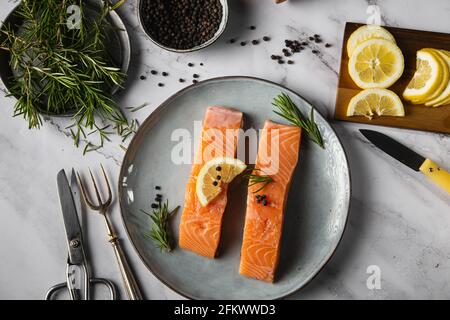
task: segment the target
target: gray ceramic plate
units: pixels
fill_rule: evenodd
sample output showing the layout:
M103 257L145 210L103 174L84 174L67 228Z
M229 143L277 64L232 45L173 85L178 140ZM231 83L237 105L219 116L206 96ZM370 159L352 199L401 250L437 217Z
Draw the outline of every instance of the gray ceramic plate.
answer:
M193 299L278 299L293 293L301 288L317 274L333 254L342 236L346 223L350 198L350 177L346 156L338 137L324 118L316 112L316 120L325 140L326 150L322 149L306 138L302 142L299 163L292 183L287 205L278 278L274 284L265 283L240 276L238 272L245 207L245 185L236 183L232 185L228 207L225 213L221 246L218 258L211 260L177 248L170 254L160 252L144 235L149 229L151 224L147 216L141 213L140 209L150 210L150 205L155 195L154 185L162 186L161 193L168 199L171 207L183 204L184 191L191 165L174 165L171 160L171 150L178 143L170 139L174 129L183 128L193 132L195 120L202 121L207 106L218 105L233 107L245 113L245 127L261 128L266 119L284 122L272 112L271 99L281 92L288 93L304 113L310 112L311 105L295 93L279 85L263 80L245 77L227 77L208 80L186 88L171 97L146 119L132 141L125 156L119 179L119 192L123 221L130 239L143 262L156 277L178 293ZM173 233L177 242L180 211L172 223Z

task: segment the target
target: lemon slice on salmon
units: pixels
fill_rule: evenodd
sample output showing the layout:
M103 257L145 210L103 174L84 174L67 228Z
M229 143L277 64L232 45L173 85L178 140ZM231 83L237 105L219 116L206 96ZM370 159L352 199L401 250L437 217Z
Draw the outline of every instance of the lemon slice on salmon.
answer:
M443 105L450 97L450 83L449 79L450 69L450 52L443 50L437 50L433 49L434 52L443 60L444 64L444 76L442 82L444 88L441 93L434 98L434 100L431 96L425 104L427 106L431 106L435 107Z
M404 58L402 53L398 46L390 41L383 39L371 39L361 43L356 47L349 61L348 67L350 76L358 87L365 89L370 88L387 88L396 82L401 76L404 70Z
M216 157L205 163L198 174L196 184L196 194L202 206L206 206L223 191L222 185L229 183L238 175L244 171L247 167L241 160L228 157Z
M347 109L347 116L364 116L371 119L376 115L379 116L404 116L405 114L403 103L399 97L392 91L385 89L372 88L374 89L367 89L362 91L352 98Z
M417 52L416 69L414 76L403 93L404 98L416 104L420 104L423 103L438 90L442 83L444 76L444 66L441 60L437 58L437 55L428 49L422 49Z
M347 42L347 52L349 57L351 57L356 47L363 42L367 40L376 38L383 39L390 41L395 44L396 42L394 36L388 31L384 28L380 26L376 25L364 25L353 32L350 36Z

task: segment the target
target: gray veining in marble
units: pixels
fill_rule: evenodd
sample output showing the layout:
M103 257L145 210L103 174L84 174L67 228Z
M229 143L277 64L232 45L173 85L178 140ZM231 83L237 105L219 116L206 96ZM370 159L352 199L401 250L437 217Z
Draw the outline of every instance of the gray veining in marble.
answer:
M200 74L202 79L226 75L251 75L280 83L300 93L331 119L334 109L341 43L345 21L365 22L367 5L379 5L383 24L394 26L450 33L450 3L446 0L339 0L290 0L279 6L268 0L231 0L229 25L223 36L216 44L202 51L181 55L163 51L148 40L138 25L136 14L136 1L130 0L119 11L131 35L133 50L131 72L128 87L119 97L121 106L136 106L148 101L150 106L130 115L142 121L158 104L191 81L193 72ZM357 131L364 125L333 122L348 154L353 183L353 196L348 225L341 243L331 261L309 285L290 298L299 299L410 299L422 298L431 299L450 299L450 197L420 175L394 161L370 145ZM117 179L123 151L119 146L121 140L115 139L101 150L82 156L82 150L75 149L65 128L69 120L48 119L39 131L29 130L22 118L11 118L14 99L5 97L4 86L0 84L0 235L0 299L42 299L47 287L63 279L66 255L63 229L60 218L55 177L60 168L84 170L103 162L110 176ZM425 155L450 170L450 136L389 128L377 128ZM89 228L87 234L95 275L120 281L113 254L106 240L101 219L93 214L87 214ZM306 51L294 56L295 65L279 65L270 61L270 55L280 53L284 39L317 33L334 46L316 55ZM147 298L152 299L173 299L179 297L154 278L139 260L126 238L116 205L112 215ZM381 269L381 289L369 290L366 284L369 275L366 271L373 264ZM0 2L0 19L4 19L17 2L9 0ZM272 37L270 42L240 47L239 41L260 38L265 35ZM170 72L169 78L151 76L151 69ZM239 40L233 45L226 43L232 36ZM178 78L189 79L185 84L178 83ZM139 81L139 75L147 75L147 80ZM251 24L258 27L253 31L247 29ZM196 63L193 68L186 67L188 62ZM157 86L157 82L165 82L163 89Z

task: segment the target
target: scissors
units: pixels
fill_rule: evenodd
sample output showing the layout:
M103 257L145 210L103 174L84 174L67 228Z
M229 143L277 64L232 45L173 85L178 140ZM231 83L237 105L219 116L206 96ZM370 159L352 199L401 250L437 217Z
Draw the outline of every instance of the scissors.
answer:
M52 286L47 292L45 298L47 300L51 300L56 293L64 290L68 291L71 300L90 300L90 293L91 285L100 285L105 287L109 292L109 297L112 301L116 299L116 287L111 281L101 278L94 278L91 276L84 248L81 226L79 220L78 215L81 211L81 202L76 175L74 169L72 169L70 187L65 171L61 170L57 176L57 180L58 192L61 205L61 209L67 238L68 252L66 271L66 281L62 283Z

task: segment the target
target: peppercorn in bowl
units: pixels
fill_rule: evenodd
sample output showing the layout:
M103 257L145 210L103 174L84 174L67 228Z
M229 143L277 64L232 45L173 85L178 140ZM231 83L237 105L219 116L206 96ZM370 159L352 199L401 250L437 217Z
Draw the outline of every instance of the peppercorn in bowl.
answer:
M139 0L138 7L138 17L141 25L144 31L153 43L166 50L181 53L190 52L202 49L212 44L218 39L225 29L228 18L228 5L227 0Z

